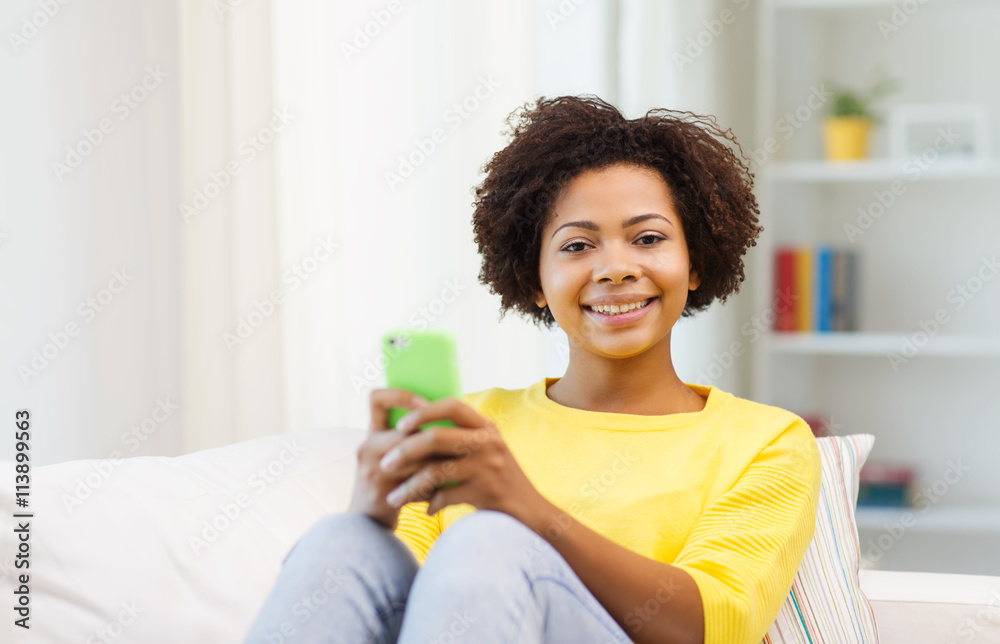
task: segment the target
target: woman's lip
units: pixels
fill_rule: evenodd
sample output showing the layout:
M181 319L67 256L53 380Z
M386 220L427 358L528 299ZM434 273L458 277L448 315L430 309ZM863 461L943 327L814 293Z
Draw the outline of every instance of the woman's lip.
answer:
M659 299L658 297L653 297L645 307L628 312L628 313L610 316L599 313L586 306L582 307L586 312L600 323L606 326L623 326L637 321L646 315Z

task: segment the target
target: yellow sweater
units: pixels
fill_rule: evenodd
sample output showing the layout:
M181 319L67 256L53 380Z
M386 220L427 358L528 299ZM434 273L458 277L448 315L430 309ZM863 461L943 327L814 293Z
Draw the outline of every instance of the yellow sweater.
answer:
M789 592L796 570L812 538L820 479L819 455L811 430L802 419L788 411L742 399L713 387L687 385L708 399L703 411L652 416L587 411L563 406L548 398L545 389L559 378L546 378L525 389L511 390L496 388L464 395L465 402L493 421L528 479L543 496L591 529L638 554L682 568L693 577L699 589L704 607L706 644L759 643ZM466 504L448 506L431 518L426 515L427 502L405 504L395 532L422 563L438 534L476 507Z

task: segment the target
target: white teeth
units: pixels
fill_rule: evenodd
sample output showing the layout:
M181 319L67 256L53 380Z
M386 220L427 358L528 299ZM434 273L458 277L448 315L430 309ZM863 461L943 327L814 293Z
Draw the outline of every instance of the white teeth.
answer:
M634 310L643 307L652 300L648 299L643 301L632 303L625 305L604 305L596 307L592 306L587 308L608 315L616 315Z

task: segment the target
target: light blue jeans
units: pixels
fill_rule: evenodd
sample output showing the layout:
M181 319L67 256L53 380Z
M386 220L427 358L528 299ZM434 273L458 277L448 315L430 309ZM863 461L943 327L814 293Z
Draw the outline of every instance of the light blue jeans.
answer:
M464 641L479 644L629 644L630 639L551 545L513 517L497 511L479 510L460 518L438 538L421 567L406 546L392 532L366 515L351 512L330 515L318 521L293 547L286 557L276 582L248 634L245 644L346 643L456 644Z

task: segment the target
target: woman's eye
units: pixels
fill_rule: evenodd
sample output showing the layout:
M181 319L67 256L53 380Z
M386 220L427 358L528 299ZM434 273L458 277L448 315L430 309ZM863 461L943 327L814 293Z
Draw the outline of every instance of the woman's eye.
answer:
M653 245L660 241L661 241L667 238L652 234L647 234L639 238L640 241L647 239L653 240L646 243L640 243L641 246L648 246ZM586 242L574 242L562 248L563 251L573 253L582 252L583 249L573 250L573 247L578 246L586 246Z

